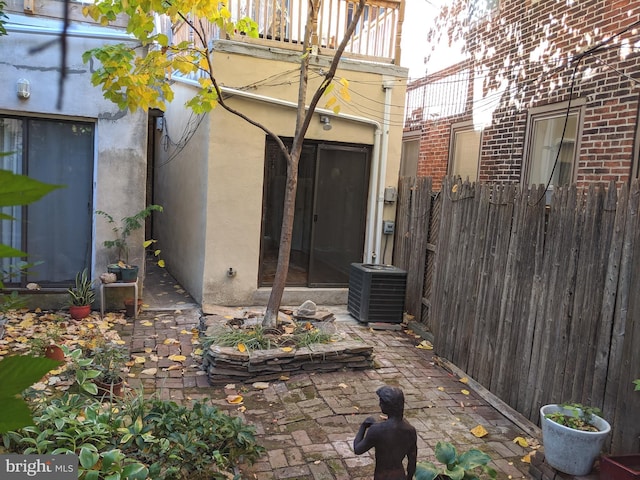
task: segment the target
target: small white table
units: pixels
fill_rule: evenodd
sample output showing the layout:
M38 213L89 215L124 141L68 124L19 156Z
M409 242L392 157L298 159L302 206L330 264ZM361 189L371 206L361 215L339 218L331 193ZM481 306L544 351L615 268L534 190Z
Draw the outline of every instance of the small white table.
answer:
M101 283L100 294L101 306L100 304L101 312L101 318L104 317L105 295L105 288L124 288L128 287L134 289L134 318L138 319L137 318L138 314L138 279L134 282L124 282L120 281L111 283Z

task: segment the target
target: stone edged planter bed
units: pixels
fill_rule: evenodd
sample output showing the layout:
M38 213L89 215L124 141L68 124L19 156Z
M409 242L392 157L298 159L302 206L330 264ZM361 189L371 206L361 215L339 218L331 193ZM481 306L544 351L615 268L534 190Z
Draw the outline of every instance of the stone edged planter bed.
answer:
M280 349L266 350L258 350L250 352L240 352L236 348L228 347L211 346L203 356L203 367L208 376L208 380L211 385L217 385L238 382L270 381L279 379L283 375L288 376L292 374L312 371L317 372L329 372L343 370L357 370L373 368L374 364L373 347L360 342L349 340L342 340L326 344L317 344L310 347L304 347L287 352Z

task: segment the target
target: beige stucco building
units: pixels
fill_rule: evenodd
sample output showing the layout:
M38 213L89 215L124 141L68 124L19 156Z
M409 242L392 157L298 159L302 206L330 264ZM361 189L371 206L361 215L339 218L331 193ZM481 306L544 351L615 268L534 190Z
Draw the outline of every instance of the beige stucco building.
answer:
M196 92L197 82L174 78L175 99L168 108L156 133L153 201L165 205L165 213L156 220L157 233L169 270L205 309L212 304L237 305L262 305L268 300L278 244L284 169L276 144L260 129L219 107L206 116L196 117L181 106ZM383 221L395 221L393 191L397 185L402 135L402 124L407 70L389 62L355 59L346 55L340 62L336 77L348 79L351 102L341 102L340 112L319 108L305 137L305 151L301 158L290 270L282 304L294 305L308 299L325 304L346 303L350 262L391 263L392 235L383 235ZM219 40L214 43L214 69L227 103L286 140L294 135L300 58L297 51L257 42ZM309 99L321 81L332 56L319 54L310 58Z

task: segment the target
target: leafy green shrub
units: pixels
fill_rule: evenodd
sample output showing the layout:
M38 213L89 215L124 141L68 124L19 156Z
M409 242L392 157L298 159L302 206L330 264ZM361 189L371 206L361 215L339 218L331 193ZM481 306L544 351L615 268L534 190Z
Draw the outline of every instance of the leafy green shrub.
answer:
M456 448L450 443L446 442L438 442L435 449L435 454L438 461L444 464L444 467L438 467L431 462L419 462L416 467L415 480L434 480L438 475L450 478L452 480L476 480L480 478L480 474L483 473L493 479L496 479L496 471L487 464L492 460L487 454L477 449L471 449L458 455Z
M253 463L265 450L255 442L254 427L246 425L240 418L231 417L206 402L196 402L190 407L152 398L147 400L141 395L116 403L104 403L82 394L66 393L48 403L36 405L34 416L35 425L6 433L2 438L7 453L37 453L41 454L74 453L80 457L79 478L83 480L129 480L218 479L228 479L231 468L242 460Z
M567 403L559 405L566 410L546 414L545 417L561 425L577 430L597 432L600 430L591 424L593 415L601 416L602 414L600 409L583 405L578 403L568 404Z

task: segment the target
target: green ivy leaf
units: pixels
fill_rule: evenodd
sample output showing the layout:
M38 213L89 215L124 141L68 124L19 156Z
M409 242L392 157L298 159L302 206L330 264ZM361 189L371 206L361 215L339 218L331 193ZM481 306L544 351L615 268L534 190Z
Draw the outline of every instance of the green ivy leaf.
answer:
M58 366L60 362L45 358L26 356L10 356L0 362L0 398L0 410L3 414L0 419L0 433L14 430L27 425L32 425L33 421L28 407L22 398L16 397L25 389L42 378L47 372Z
M149 473L147 467L139 463L134 463L129 465L128 465L123 469L122 473L123 477L129 480L146 480L148 473Z
M46 184L23 175L19 175L7 170L0 170L0 207L18 205L26 205L39 199L48 193L58 188L62 188L62 185L54 185Z

